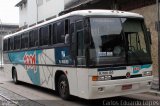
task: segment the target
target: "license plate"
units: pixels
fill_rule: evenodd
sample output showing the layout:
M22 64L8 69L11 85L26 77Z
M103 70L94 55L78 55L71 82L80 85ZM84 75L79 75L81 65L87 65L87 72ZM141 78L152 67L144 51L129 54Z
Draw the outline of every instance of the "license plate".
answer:
M132 88L132 84L127 84L129 85L122 85L122 90L127 90Z

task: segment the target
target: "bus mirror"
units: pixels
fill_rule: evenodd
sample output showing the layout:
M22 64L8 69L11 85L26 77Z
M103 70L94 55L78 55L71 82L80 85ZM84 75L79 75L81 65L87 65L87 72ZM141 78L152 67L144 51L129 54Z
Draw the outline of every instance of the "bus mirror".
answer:
M151 34L150 29L147 29L147 34L150 44L152 44Z

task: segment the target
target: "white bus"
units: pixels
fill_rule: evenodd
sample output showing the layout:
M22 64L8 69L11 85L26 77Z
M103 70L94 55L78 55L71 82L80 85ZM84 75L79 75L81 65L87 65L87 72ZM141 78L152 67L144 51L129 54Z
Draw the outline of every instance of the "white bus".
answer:
M39 86L44 87L58 91L60 96L64 99L68 99L70 95L72 95L86 99L96 99L138 93L149 91L151 85L152 77L151 44L151 38L144 23L144 17L138 14L120 11L108 10L79 10L58 17L40 24L34 26L4 37L4 61L5 65L4 68L7 75L12 76L14 82L16 83L19 81L25 82Z

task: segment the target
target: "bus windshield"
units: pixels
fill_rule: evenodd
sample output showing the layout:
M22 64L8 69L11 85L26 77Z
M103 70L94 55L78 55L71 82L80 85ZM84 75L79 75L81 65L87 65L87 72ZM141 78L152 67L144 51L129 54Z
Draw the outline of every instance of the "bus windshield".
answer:
M122 18L90 18L91 34L90 51L89 49L90 59L91 65L104 65L108 64L109 65L116 64L120 65L121 64L141 64L150 63L151 61L150 50L150 46L148 46L149 42L146 35L144 34L147 33L143 30L145 29L143 20L142 19Z

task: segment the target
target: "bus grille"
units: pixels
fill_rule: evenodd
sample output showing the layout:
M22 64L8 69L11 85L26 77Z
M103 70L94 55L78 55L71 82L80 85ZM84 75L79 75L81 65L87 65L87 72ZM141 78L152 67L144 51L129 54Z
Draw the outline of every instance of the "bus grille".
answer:
M119 76L115 77L112 77L111 80L126 79L129 79L125 76ZM136 75L131 75L130 79L131 78L135 78L142 77L142 74L138 74Z

